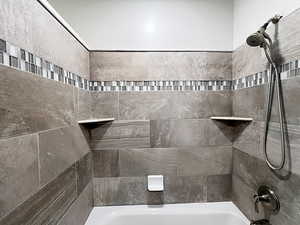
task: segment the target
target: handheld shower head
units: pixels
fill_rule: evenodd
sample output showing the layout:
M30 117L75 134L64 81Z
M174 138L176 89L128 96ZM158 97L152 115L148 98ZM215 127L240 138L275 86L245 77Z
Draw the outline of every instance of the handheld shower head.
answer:
M247 37L246 41L249 46L254 47L264 47L266 43L267 45L266 39L270 42L269 44L273 43L272 42L271 38L269 36L266 32L266 30L270 22L274 23L272 24L277 24L282 17L283 16L277 15L275 15L275 16L269 19L264 25L260 27L260 29L256 32Z
M259 31L254 33L249 36L248 37L246 41L249 46L254 47L262 47L265 42L265 38L262 33L259 32Z

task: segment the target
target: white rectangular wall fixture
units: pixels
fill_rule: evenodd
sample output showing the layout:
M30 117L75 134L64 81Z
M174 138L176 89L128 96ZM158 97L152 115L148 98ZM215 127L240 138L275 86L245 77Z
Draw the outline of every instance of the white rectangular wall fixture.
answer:
M148 175L148 191L163 191L164 189L164 179L163 175Z

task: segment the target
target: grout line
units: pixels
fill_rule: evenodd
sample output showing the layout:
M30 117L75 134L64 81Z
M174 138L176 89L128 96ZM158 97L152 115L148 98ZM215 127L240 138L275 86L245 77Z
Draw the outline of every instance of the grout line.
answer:
M120 93L118 93L117 96L117 119L121 118L120 117Z
M41 184L41 170L40 155L40 145L39 138L39 134L36 134L37 142L38 149L37 147L38 154L37 152L38 156L38 187L40 190Z
M79 178L78 174L79 166L80 159L79 159L74 163L75 171L75 177L76 175L75 179L75 183L76 195L78 198L79 194L78 189Z
M24 134L13 136L6 137L2 137L0 138L0 142L3 141L7 141L11 139L18 138L20 138L33 135L40 134L51 131L65 128L75 126L71 124L69 125L63 126L49 129L45 130L43 130L35 132Z
M40 134L45 133L51 131L57 130L65 128L72 127L75 125L71 124L69 125L63 126L49 129L45 130L43 130L36 133Z

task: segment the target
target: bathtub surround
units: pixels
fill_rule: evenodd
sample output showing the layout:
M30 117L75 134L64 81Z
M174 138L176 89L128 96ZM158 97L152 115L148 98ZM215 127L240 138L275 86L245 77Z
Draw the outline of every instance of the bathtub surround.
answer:
M299 176L298 155L299 112L298 108L299 64L298 42L299 32L295 22L299 17L299 9L292 14L282 20L278 27L278 38L275 51L280 52L280 56L276 57L280 68L284 98L291 156L290 160L291 168L286 168L291 174L284 170L281 176L271 173L266 167L263 158L261 142L263 133L264 119L265 87L267 82L268 67L260 49L254 49L242 46L233 53L233 74L232 99L228 103L232 107L226 107L224 100L226 91L218 92L184 92L177 93L165 91L161 92L111 92L107 93L99 92L92 92L92 99L110 99L114 106L103 104L103 112L113 115L121 120L91 132L91 147L94 153L94 192L96 205L138 204L167 202L171 203L191 201L190 197L199 201L208 201L209 192L218 195L228 180L221 181L219 171L223 167L219 164L209 171L216 174L210 174L203 170L199 164L193 168L192 159L187 160L188 164L180 162L178 155L182 151L184 156L188 157L188 152L192 153L192 158L198 162L205 158L200 152L205 151L203 147L215 149L231 142L234 148L232 152L233 161L232 184L232 198L237 206L245 213L249 219L261 219L264 215L255 213L252 196L256 191L259 185L264 184L272 186L282 199L282 208L279 215L271 215L271 223L277 225L284 223L294 225L299 220L298 211L298 196ZM96 52L91 54L91 78L101 80L101 76L105 80L110 76L113 80L124 79L125 76L143 79L142 73L149 79L155 79L156 74L148 73L149 69L145 65L151 62L150 57L146 60L138 61L133 53L110 53ZM115 135L113 127L128 120L138 120L150 121L150 145L146 142L138 143L142 146L138 148L123 146L112 141L122 139L121 134ZM152 195L146 192L146 185L145 174L149 173L165 173L172 181L166 184L166 190L164 194ZM254 118L254 122L232 126L226 123L219 122L215 123L217 132L213 132L215 126L211 125L204 126L208 117L214 115L229 115ZM277 113L275 100L269 137L269 150L276 161L279 151ZM173 68L170 64L169 58L165 56L164 60L156 60L163 65L164 71L176 71L177 77L189 79L194 73L177 73L185 66L177 65ZM101 109L95 106L92 110L93 115L102 115ZM183 171L189 171L183 176L178 176L180 169L178 165L183 165ZM184 187L188 189L189 196L180 192ZM200 60L202 75L207 71L203 65ZM213 159L212 151L207 151L210 158L205 163ZM227 138L223 139L215 135L222 133ZM140 137L147 141L148 136L143 133ZM193 192L193 187L200 190L197 194ZM212 200L227 198L219 197L213 196ZM164 79L169 80L167 75L161 74ZM127 60L123 59L122 54L126 54ZM155 68L161 65L151 64ZM182 108L175 107L183 103ZM192 99L199 99L196 104ZM218 104L225 104L218 109ZM214 182L221 185L210 185ZM214 99L217 95L223 99L218 98ZM187 183L191 185L180 186ZM207 137L201 135L207 133ZM197 158L197 152L201 157ZM203 164L205 168L210 166ZM127 164L129 168L123 167ZM129 192L130 196L125 195ZM147 53L138 53L142 55Z
M279 215L270 217L273 225L285 224L290 225L298 224L299 180L299 106L298 102L299 72L299 30L297 26L299 10L282 20L278 29L276 50L281 52L278 62L281 66L291 157L291 174L282 174L282 179L267 170L263 161L261 142L264 113L264 100L268 69L259 49L254 50L243 46L234 52L161 52L88 52L54 19L34 0L24 1L10 0L0 5L0 53L0 169L1 173L0 222L6 225L35 224L83 225L93 205L151 204L228 201L233 200L249 219L262 217L253 212L252 194L262 182L275 188L282 200L282 208ZM165 178L165 191L160 193L148 193L146 179L147 174L163 174ZM269 140L270 148L276 161L278 151L278 127L275 101ZM87 129L77 125L79 119L114 117L116 121ZM211 121L210 116L251 116L255 121L244 123Z
M300 113L299 102L299 60L299 44L300 30L297 24L300 17L300 10L298 9L288 16L283 18L276 29L270 27L270 33L272 38L274 38L276 59L279 64L284 64L281 69L281 78L289 78L282 81L282 87L285 109L286 123L286 129L288 136L288 144L287 163L283 171L274 173L269 170L264 161L262 144L263 140L264 114L264 107L266 99L266 89L265 85L244 89L237 90L233 92L233 116L249 116L254 118L252 125L243 130L240 136L233 144L233 178L232 182L233 190L233 200L248 218L253 219L261 219L264 215L255 213L253 204L253 200L250 193L254 193L261 184L269 185L276 191L280 199L281 207L279 214L269 216L271 224L278 225L282 224L291 225L298 224L300 219L299 214L300 209L299 204L300 193L299 192L300 179L299 152L299 117ZM261 49L255 49L244 46L242 46L233 53L233 78L237 79L248 73L255 73L266 67L266 61L261 53ZM277 107L277 100L274 101L267 147L268 153L273 162L279 162L280 158L280 138ZM284 70L288 72L282 72Z
M231 199L232 144L231 139L232 129L221 123L211 121L209 117L215 115L231 115L231 88L227 90L217 90L211 91L207 89L198 91L189 89L178 91L113 91L109 92L95 91L91 92L93 116L108 114L114 117L118 120L90 130L90 145L93 152L94 164L94 206L107 205L183 203L217 201L226 201ZM145 84L143 80L148 80L149 84L159 77L159 82L165 87L171 86L170 78L177 79L178 84L187 85L191 79L217 79L219 83L231 80L231 53L224 52L92 52L90 58L91 63L90 70L92 79L97 79L100 84L103 79L122 80L136 80L136 84ZM148 174L162 174L165 178L165 190L161 192L147 192L147 178ZM97 106L98 101L104 103L109 101L114 104Z

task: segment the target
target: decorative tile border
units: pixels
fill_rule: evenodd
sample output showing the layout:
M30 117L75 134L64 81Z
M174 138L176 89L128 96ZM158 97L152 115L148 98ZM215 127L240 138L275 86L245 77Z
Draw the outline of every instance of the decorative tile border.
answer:
M266 84L268 80L270 72L271 71L267 70L250 75L234 80L172 80L134 81L90 81L74 73L70 72L59 66L54 64L23 49L15 46L4 40L0 39L0 64L12 67L24 71L36 74L44 78L53 80L77 87L84 90L107 92L113 91L118 92L139 91L137 92L150 91L211 91L234 90L249 88ZM279 68L282 80L297 76L300 76L300 64L299 59L280 65Z
M231 90L235 90L254 87L266 84L268 82L270 75L270 70L265 70L265 71L246 76L232 81L232 85ZM296 60L282 64L278 68L280 75L281 80L284 80L298 76L300 76L300 60L296 58Z
M157 81L90 81L90 91L115 91L119 92L128 91L137 91L141 92L146 91L210 91L231 90L231 81L225 80L211 80L207 81L201 80L177 80L161 81L155 80Z
M269 74L269 70L265 70L264 72L260 72L255 74L240 78L232 81L232 85L231 89L234 90L242 89L247 88L258 86L262 85L268 82Z
M31 53L21 48L15 46L4 40L0 39L0 64L8 66L24 71L28 72L33 73L42 77L60 82L71 85L88 91L89 85L89 81L74 73L68 71L59 66L54 64Z

